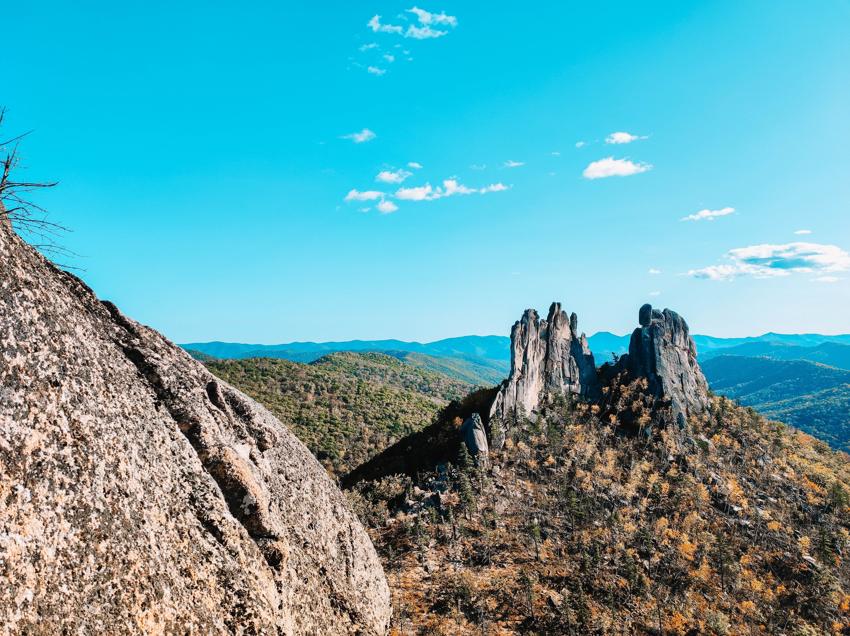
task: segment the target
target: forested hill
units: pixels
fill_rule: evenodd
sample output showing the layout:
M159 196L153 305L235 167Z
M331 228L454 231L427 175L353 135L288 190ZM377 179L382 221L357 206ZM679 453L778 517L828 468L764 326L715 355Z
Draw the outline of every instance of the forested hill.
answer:
M460 398L472 389L472 385L424 368L417 367L385 354L340 352L325 356L309 364L266 358L209 361L206 366L215 374L264 404L301 439L332 473L346 472L402 437L428 425L434 417L450 400Z
M709 359L701 365L714 392L736 399L746 406L751 406L767 417L792 425L828 443L835 448L850 451L850 371L802 360L780 360L764 357L752 357L723 355Z

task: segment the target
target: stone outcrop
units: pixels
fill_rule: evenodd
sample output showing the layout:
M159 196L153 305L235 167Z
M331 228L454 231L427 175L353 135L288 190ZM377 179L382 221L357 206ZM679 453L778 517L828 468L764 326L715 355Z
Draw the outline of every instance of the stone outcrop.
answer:
M620 363L632 377L647 378L649 392L657 398L669 400L679 424L683 424L689 415L703 412L709 407L708 386L697 361L697 352L686 321L674 311L667 309L660 311L645 303L639 310L639 327L635 329L631 337L628 354L620 359Z
M491 409L491 418L504 419L520 412L532 416L546 394L572 394L593 400L598 396L599 386L595 363L584 334L579 335L577 328L577 318L574 313L568 316L559 303L552 303L546 320L540 320L536 310L530 309L526 310L521 320L515 323L511 332L511 374L503 383Z
M5 634L321 634L325 635L384 634L390 618L390 595L381 565L365 530L349 510L342 495L307 449L264 408L220 380L159 334L125 317L112 304L100 301L79 279L52 266L0 221L0 582L0 623Z
M489 447L486 430L479 414L474 413L464 421L460 432L470 454L479 461L486 461L489 451Z

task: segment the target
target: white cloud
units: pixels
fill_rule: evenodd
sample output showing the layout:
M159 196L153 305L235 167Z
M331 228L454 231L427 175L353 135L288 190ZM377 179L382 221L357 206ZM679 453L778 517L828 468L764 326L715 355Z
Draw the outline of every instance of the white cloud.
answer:
M367 71L371 74L375 75L380 76L384 75L386 72L386 70L379 67L372 66L368 66Z
M441 196L451 196L456 194L465 195L477 192L477 190L470 188L459 183L454 177L450 179L444 180L444 190Z
M524 163L526 162L521 162L512 160L509 160L504 162L504 167L509 168L513 168L520 167L526 164Z
M662 270L655 268L651 268L648 270L648 274L653 275L660 275L662 272Z
M821 276L813 279L815 282L826 283L836 283L842 280L842 279L836 276Z
M379 199L383 197L385 193L378 191L359 191L356 189L351 189L344 199L346 202L355 201L369 201Z
M366 25L375 33L388 33L414 39L430 39L437 38L447 35L448 31L435 28L431 25L445 26L453 28L457 26L457 18L443 12L439 13L433 13L417 7L413 7L407 11L414 14L417 18L419 25L409 24L406 31L402 25L382 24L380 15L373 16Z
M646 139L646 136L640 136L625 132L614 132L607 136L604 143L611 144L627 144L639 140Z
M415 6L407 11L416 15L419 22L425 25L434 24L447 25L453 27L457 26L457 20L455 16L448 15L443 12L435 14Z
M447 35L448 31L433 29L429 26L418 27L414 25L410 25L404 35L405 38L422 39L429 39L438 38Z
M376 209L383 214L386 214L394 212L398 210L398 206L392 202L387 200L383 200L377 204Z
M801 230L797 230L793 233L796 235L809 235L813 232L812 231L808 229L799 229Z
M463 185L455 178L450 178L443 181L441 186L433 187L429 184L422 186L404 188L400 188L394 193L395 198L402 200L419 201L427 201L459 195L482 194L505 191L511 187L501 183L502 182L490 184L481 188L473 188Z
M583 172L583 176L588 179L594 179L611 177L616 176L628 176L641 173L646 172L652 169L652 165L644 163L636 163L626 159L614 159L612 156L590 163Z
M403 30L403 27L395 25L383 24L380 21L380 15L374 15L366 25L374 32L402 34Z
M422 169L423 165L417 162L409 162L407 165L409 168L417 170Z
M362 52L366 52L366 51L378 48L380 46L376 43L370 43L362 45L358 48Z
M362 131L345 135L341 138L351 140L355 143L362 143L370 141L376 138L376 134L372 131L365 127Z
M383 54L383 59L392 64L395 60L395 56L391 54Z
M402 169L392 171L384 170L378 173L376 180L384 183L399 184L412 175L412 173Z
M661 295L661 292L659 291L653 291L649 292L649 294L650 297L657 297Z
M405 188L401 188L396 191L395 197L401 200L420 201L433 199L433 188L429 183L424 186L411 187Z
M733 249L725 254L726 263L688 271L687 275L697 278L715 280L729 280L742 276L751 276L757 278L767 278L787 276L793 273L807 273L828 274L850 270L850 255L838 246L803 242L796 242L782 245L762 244ZM821 278L833 278L828 275Z
M680 221L703 221L701 220L713 221L718 218L730 215L735 212L735 208L731 207L726 207L716 210L704 209L697 212L681 218Z
M584 141L579 141L575 143L575 147L577 148L581 148L586 145L586 142Z

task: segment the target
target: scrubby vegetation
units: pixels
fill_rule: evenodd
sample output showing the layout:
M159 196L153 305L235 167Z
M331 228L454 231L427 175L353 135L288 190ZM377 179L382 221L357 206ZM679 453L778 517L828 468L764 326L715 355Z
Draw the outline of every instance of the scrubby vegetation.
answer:
M211 371L266 406L303 441L332 474L341 474L359 465L399 439L428 425L439 411L451 400L465 395L470 389L470 385L427 370L410 366L392 356L378 353L334 353L308 364L268 358L206 362Z
M434 464L430 469L361 481L350 490L350 498L372 533L394 591L394 634L837 634L850 632L850 459L803 433L768 420L721 397L713 398L711 414L691 421L683 430L654 413L651 422L639 383L619 387L609 401L628 418L584 404L551 403L534 422L523 419L508 427L506 444L478 466L460 444L454 461ZM449 437L462 418L445 420L443 437Z

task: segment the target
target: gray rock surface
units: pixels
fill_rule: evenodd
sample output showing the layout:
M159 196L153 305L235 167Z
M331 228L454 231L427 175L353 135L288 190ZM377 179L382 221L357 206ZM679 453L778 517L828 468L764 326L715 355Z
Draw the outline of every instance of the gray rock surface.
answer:
M491 409L491 417L503 419L518 412L532 415L546 394L574 394L590 399L596 398L600 389L594 360L584 334L579 335L577 329L577 318L575 314L568 316L559 303L552 303L546 320L540 320L536 310L530 309L525 311L521 320L515 323L511 332L511 375L504 381Z
M630 341L629 354L620 360L634 377L645 377L648 382L648 390L654 397L670 399L678 424L683 425L689 415L705 411L709 404L707 383L697 361L697 352L686 321L674 311L667 309L659 311L646 304L639 309L640 327L634 330Z
M482 455L485 459L489 452L489 446L485 427L479 414L474 413L464 421L460 432L470 454L480 460Z
M264 408L220 380L159 334L123 316L113 305L100 301L80 280L53 267L0 222L0 623L3 634L384 634L390 618L390 595L382 568L369 538L342 495L307 449Z

